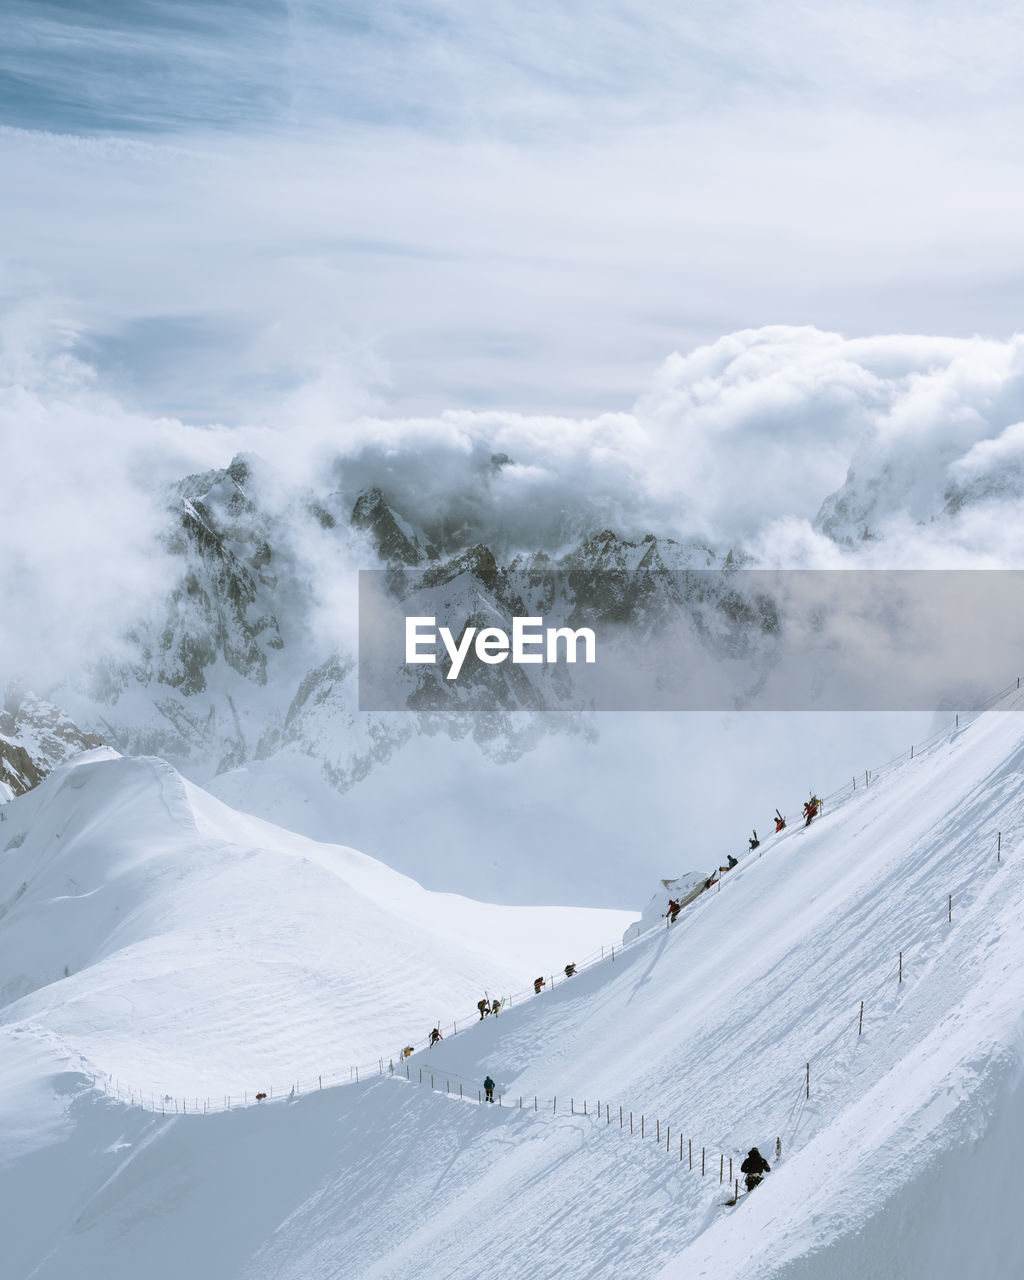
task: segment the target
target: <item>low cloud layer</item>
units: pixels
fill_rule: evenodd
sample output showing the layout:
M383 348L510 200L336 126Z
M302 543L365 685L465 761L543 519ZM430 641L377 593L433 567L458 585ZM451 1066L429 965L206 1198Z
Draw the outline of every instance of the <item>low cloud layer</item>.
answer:
M1024 343L892 336L851 340L810 328L773 327L734 334L666 361L632 411L581 418L459 411L419 420L358 416L339 421L314 392L281 403L281 421L269 426L199 428L127 411L100 383L93 370L68 353L74 335L23 312L6 333L0 419L4 516L0 531L0 590L4 635L0 669L52 678L74 660L114 645L126 626L171 586L173 570L160 547L168 486L187 473L225 465L242 449L266 458L276 491L267 501L282 514L303 485L333 498L343 510L369 485L381 486L407 520L447 527L454 546L483 540L501 557L538 549L554 551L607 526L627 537L652 533L746 551L762 564L784 567L1018 567L1024 563L1024 530L1016 516L1024 487ZM337 579L359 565L361 543L329 556L305 530L295 535L295 561L333 604L352 595Z

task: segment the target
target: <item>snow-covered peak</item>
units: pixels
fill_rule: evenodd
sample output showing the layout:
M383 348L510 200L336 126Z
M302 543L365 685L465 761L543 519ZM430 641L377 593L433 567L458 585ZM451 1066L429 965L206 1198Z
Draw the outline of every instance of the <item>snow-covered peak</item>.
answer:
M288 1078L302 1058L325 1073L395 1052L410 1039L421 1040L435 1020L468 1016L483 990L501 993L522 987L536 967L556 965L563 953L586 952L622 931L626 913L572 908L501 908L451 894L431 893L407 877L346 846L319 844L236 812L193 785L162 760L93 753L57 770L42 785L10 806L0 834L0 987L7 1023L28 1021L87 1056L97 1067L151 1088L228 1091L248 1080ZM112 1018L122 1026L116 1037L108 1035ZM127 1006L134 1012L127 1022L117 1012Z
M57 765L79 753L99 746L102 740L99 736L83 732L61 708L11 684L0 707L0 804L34 787Z

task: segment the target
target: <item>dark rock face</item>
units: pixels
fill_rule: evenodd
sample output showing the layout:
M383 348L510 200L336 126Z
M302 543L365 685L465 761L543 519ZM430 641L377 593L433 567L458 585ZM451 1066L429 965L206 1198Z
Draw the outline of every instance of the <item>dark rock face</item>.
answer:
M457 714L440 665L408 674L404 712L357 713L353 567L383 568L391 596L410 612L432 614L459 636L466 626L488 627L504 616L551 616L574 628L598 622L644 638L682 620L706 644L722 652L741 652L772 631L772 602L751 602L728 590L727 575L739 562L700 542L684 543L648 534L631 540L609 527L576 539L568 547L528 549L501 559L460 511L431 511L429 528L411 522L377 484L346 498L341 464L332 469L324 492L291 490L257 457L239 456L226 468L184 478L170 493L167 545L180 569L159 615L139 618L128 638L132 657L95 663L86 689L77 688L68 703L80 721L103 731L106 740L126 753L160 755L200 780L283 752L312 759L331 786L344 792L417 732L471 738L494 760L515 760L549 732L596 735L592 717L565 667L485 664L471 653L459 678ZM711 587L704 569L726 569ZM335 565L343 588L333 600ZM495 454L493 469L508 465L508 458Z
M404 532L395 513L389 505L382 491L376 486L359 495L352 510L351 523L354 528L369 531L378 555L383 562L390 564L419 565L425 557L420 550L417 535Z
M103 739L96 735L82 732L60 708L26 691L12 687L7 690L0 712L0 797L4 787L13 795L20 795L34 787L55 767L83 751L104 745Z

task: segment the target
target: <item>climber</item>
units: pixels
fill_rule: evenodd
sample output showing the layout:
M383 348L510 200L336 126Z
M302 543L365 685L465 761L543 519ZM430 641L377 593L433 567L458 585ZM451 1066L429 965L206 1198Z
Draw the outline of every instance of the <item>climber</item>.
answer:
M746 1188L748 1192L752 1191L762 1180L764 1174L770 1171L770 1167L756 1147L752 1147L740 1167L740 1171L745 1175Z
M719 867L719 872L725 872L731 869L738 864L738 859L731 855L728 855L727 865Z
M439 1027L434 1027L430 1033L429 1040L431 1047L439 1041L443 1039L443 1035L440 1031Z
M703 887L702 891L706 891L712 887L716 882L717 873L712 873L712 875L704 881Z
M539 994L545 985L545 980L541 977L537 977L534 981L534 989L536 994Z
M403 1058L407 1058L411 1056L414 1051L414 1047L410 1045L406 1045L402 1050L402 1054Z
M575 963L570 963L565 966L564 971L567 978L575 975L576 971L576 967Z
M501 1001L497 998L495 998L492 1003L490 1011L493 1015L497 1016L501 1007Z
M668 905L668 909L666 913L669 919L669 924L674 923L681 909L681 904L675 898L669 900Z
M488 1075L483 1082L484 1086L486 1102L493 1103L494 1100L493 1093L495 1087L495 1083L492 1078Z
M756 829L752 829L753 831L752 837L747 839L751 853L752 851L759 847L760 842L757 836Z
M810 799L804 803L803 810L806 821L804 826L809 826L812 820L817 816L821 801L813 794Z
M776 834L787 827L785 819L778 809L775 810L775 830Z
M482 998L477 1002L477 1006L481 1021L488 1014L490 1013L490 1003L488 999Z

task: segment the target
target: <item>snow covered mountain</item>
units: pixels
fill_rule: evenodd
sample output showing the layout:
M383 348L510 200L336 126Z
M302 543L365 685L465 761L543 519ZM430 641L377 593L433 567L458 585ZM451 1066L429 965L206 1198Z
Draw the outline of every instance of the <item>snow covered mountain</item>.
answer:
M318 844L230 810L155 758L124 759L105 749L82 755L8 807L0 843L0 1002L53 1042L72 1045L99 1071L141 1081L158 1094L182 1079L188 1092L231 1092L234 1081L285 1079L294 1068L299 1027L302 1054L319 1075L398 1051L410 1036L421 1041L430 1028L416 1023L470 1014L482 992L521 984L531 970L621 931L626 913L576 908L504 908L434 893L352 849ZM108 1038L112 1024L120 1024L125 1038L116 1050ZM222 1028L216 1047L208 1034L213 1025Z
M408 518L378 484L352 495L345 467L324 468L318 492L287 484L257 457L246 454L225 469L191 476L176 486L169 498L166 550L178 576L158 611L138 616L118 657L99 655L77 679L69 677L54 693L76 718L125 754L158 754L232 804L323 840L347 825L353 805L345 798L418 738L442 736L453 755L467 746L498 766L514 763L551 735L592 742L598 731L588 703L560 670L467 663L455 712L440 668L425 668L402 689L406 710L359 713L357 703L355 568L379 566L389 570L396 609L433 611L459 635L465 625L512 610L573 619L581 612L596 622L646 635L683 620L710 650L770 651L771 623L726 588L712 588L688 571L739 563L704 543L600 531L563 546L536 543L527 550L468 541L487 529L454 495L429 518ZM558 860L574 833L553 830L539 860ZM421 878L432 874L408 850L398 867ZM568 869L555 894L570 902L572 871ZM387 785L405 787L417 768L411 764ZM499 896L492 878L473 891ZM439 797L438 808L450 808L456 797ZM517 859L536 857L529 849L519 849Z
M312 759L328 786L343 794L417 733L471 736L495 760L514 760L550 731L593 736L593 726L570 682L532 669L467 664L455 716L440 668L424 668L399 702L400 714L357 715L355 567L391 570L393 598L404 609L431 609L459 635L467 623L513 610L586 616L649 632L660 624L692 616L709 640L736 643L739 634L757 634L758 619L728 612L720 620L706 589L682 591L674 573L736 563L705 545L647 536L633 540L603 529L564 549L538 543L501 561L483 542L467 542L477 529L442 510L434 523L413 524L377 485L349 500L344 491L290 490L259 457L239 456L225 470L187 477L171 495L166 546L180 572L161 616L140 616L128 636L136 659L99 659L82 680L60 690L61 698L121 751L160 754L204 783L234 768L278 757ZM554 569L572 586L554 599L550 583ZM539 721L532 713L544 709L567 713ZM402 569L424 571L405 587ZM325 601L330 579L340 596Z
M79 753L102 745L102 739L95 735L82 732L60 708L12 684L7 690L0 708L0 804L34 787L55 767Z
M402 1068L321 1092L309 1064L342 1040L323 1025L358 950L397 945L374 910L357 940L344 936L367 906L342 907L349 895L389 899L407 931L432 916L432 947L472 910L417 890L348 851L320 849L224 811L155 762L95 758L65 769L11 807L22 841L3 854L4 885L28 885L0 927L25 952L29 917L62 911L83 965L65 979L43 970L61 958L39 950L27 990L4 1009L1 1090L5 1130L0 1211L14 1276L52 1280L93 1275L307 1280L343 1276L602 1277L814 1278L1016 1276L1021 1266L1019 1230L1005 1208L1021 1190L1024 1006L1019 975L1024 919L1024 699L1015 689L994 709L826 799L822 816L805 828L794 796L787 830L766 840L668 927L662 922L568 978L521 998L524 956L505 970L515 984L511 1008L413 1055ZM386 1033L377 1055L441 1017L436 969L400 1010L364 1000L359 1013ZM774 1166L762 1187L729 1209L727 1179L754 1143ZM259 1106L238 1106L238 1093L277 1068L300 1088ZM332 883L345 926L326 934L312 903ZM495 1078L501 1105L476 1102L485 1073ZM188 1092L203 1113L207 1086L214 1115L179 1113ZM496 984L502 945L489 920ZM480 964L481 934L463 937ZM559 961L569 940L559 923Z

